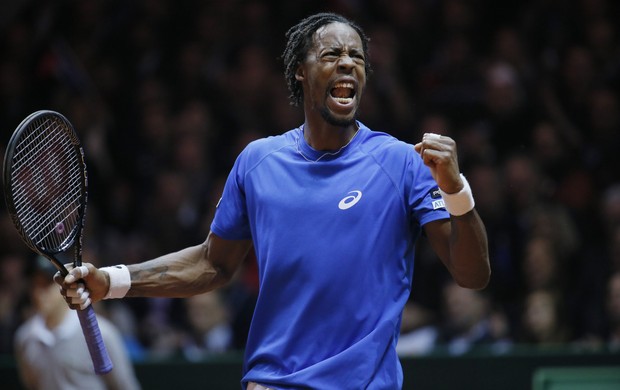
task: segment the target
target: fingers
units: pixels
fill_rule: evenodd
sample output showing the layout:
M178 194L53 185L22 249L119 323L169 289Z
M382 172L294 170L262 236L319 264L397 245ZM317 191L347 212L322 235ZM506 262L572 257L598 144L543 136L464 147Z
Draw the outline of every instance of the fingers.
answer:
M61 293L64 297L68 305L73 309L80 308L78 309L82 310L86 308L92 303L89 290L85 288L84 283L73 283L67 289L61 288Z
M85 301L88 297L89 294L85 287L83 283L76 283L73 288L67 289L65 294L67 298L71 298L72 302L72 303L76 304L78 301Z
M89 276L89 271L87 267L83 265L75 268L72 263L67 263L64 267L68 270L68 274L64 276L58 271L54 276L54 280L60 287L60 291L70 308L83 310L89 306L92 302L90 295L90 291L86 288L83 282L77 282Z
M90 307L91 301L91 300L89 297L86 301L81 304L79 308L81 309L79 310L83 310L86 309L89 305Z
M422 140L422 150L425 151L426 149L437 150L445 150L445 144L444 146L445 141L449 139L448 137L444 137L438 134L432 133L424 133Z
M421 141L413 147L419 153L422 158L425 165L429 167L433 177L438 184L444 191L462 187L462 183L459 176L459 167L457 153L456 143L451 137L433 133L424 133Z
M435 140L439 140L443 137L441 135L434 133L425 133L423 136L423 140L430 140L428 141Z
M453 150L453 143L452 138L433 133L425 133L423 136L422 141L413 146L414 148L423 159L426 164L434 163L436 159L441 159L450 158Z
M89 272L88 268L83 265L72 269L66 268L69 270L69 274L65 277L64 283L73 283L88 276Z

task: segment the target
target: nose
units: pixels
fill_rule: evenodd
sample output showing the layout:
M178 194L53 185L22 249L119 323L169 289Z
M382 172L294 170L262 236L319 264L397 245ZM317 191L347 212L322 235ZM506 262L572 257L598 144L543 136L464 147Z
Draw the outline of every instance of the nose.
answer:
M338 62L338 68L341 70L345 71L349 71L353 68L355 64L352 58L352 57L345 53L340 56Z

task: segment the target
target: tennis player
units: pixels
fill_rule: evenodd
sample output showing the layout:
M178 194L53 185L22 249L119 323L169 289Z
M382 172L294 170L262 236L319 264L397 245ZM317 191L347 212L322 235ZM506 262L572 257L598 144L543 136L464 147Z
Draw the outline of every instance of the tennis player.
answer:
M281 135L254 141L239 155L229 175L205 243L142 263L96 269L91 263L72 270L66 278L56 278L69 305L74 309L102 299L129 297L185 297L209 291L227 283L252 246L258 258L260 290L246 348L241 383L243 389L401 389L403 381L402 369L395 351L403 307L410 294L416 242L423 232L431 245L459 285L477 290L486 287L490 276L486 230L474 207L471 189L459 169L455 142L449 137L426 133L417 145L406 144L385 133L373 131L357 120L357 112L370 70L366 35L358 25L340 15L322 12L303 19L286 33L288 40L283 56L292 103L304 106L304 124ZM86 289L77 289L77 279L85 280Z

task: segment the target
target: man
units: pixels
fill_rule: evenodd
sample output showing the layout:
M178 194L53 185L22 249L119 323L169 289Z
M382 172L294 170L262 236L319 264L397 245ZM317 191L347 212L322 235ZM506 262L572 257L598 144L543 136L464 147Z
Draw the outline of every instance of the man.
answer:
M101 316L98 319L102 337L114 366L112 371L104 375L96 375L78 317L75 312L69 310L58 291L58 286L52 282L51 278L57 270L49 261L42 257L37 257L32 268L30 288L30 296L35 314L18 328L14 340L16 361L23 387L31 390L54 389L103 389L133 390L141 389L119 332L113 324Z
M105 268L103 272L89 263L73 271L64 279L56 277L72 309L106 298L146 296L187 297L225 285L253 245L259 266L260 289L245 353L242 386L251 389L394 389L402 387L402 370L395 351L401 314L411 288L415 242L424 229L430 243L460 286L478 289L486 287L490 274L485 228L476 211L467 181L459 173L455 142L450 138L428 133L415 147L370 129L355 119L370 68L365 34L356 24L336 14L322 13L307 17L287 32L288 42L283 56L286 67L286 77L294 105L303 105L305 116L303 125L286 133L253 142L240 154L229 176L205 243L143 263ZM83 278L88 289L77 295L77 280Z

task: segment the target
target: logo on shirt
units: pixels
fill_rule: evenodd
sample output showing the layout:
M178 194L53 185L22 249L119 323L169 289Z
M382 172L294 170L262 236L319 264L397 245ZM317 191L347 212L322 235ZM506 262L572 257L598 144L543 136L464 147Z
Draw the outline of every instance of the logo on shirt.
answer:
M344 210L346 210L358 203L362 196L362 192L358 190L353 190L355 191L351 191L347 194L352 194L345 197L340 201L338 205L339 209Z
M445 208L445 203L443 199L439 199L439 200L432 201L433 209L434 210L440 209L441 208Z
M444 208L445 210L445 203L440 191L437 187L430 191L430 196L432 200L432 204L433 210L441 209Z

